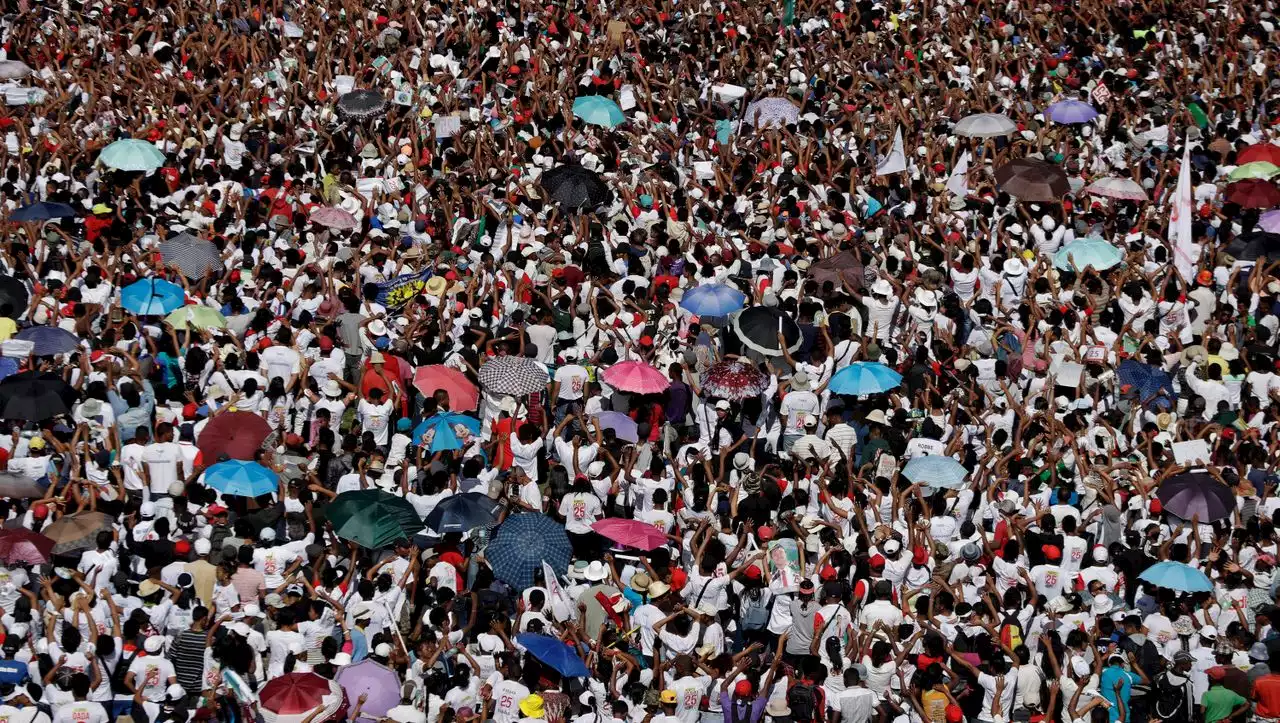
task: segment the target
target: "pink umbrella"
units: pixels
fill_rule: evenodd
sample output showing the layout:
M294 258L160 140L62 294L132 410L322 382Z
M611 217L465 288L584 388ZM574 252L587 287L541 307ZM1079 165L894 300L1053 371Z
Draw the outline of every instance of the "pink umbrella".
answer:
M659 393L666 390L670 384L669 380L655 368L643 362L635 361L625 361L616 364L603 371L600 376L605 383L617 389L629 392L644 394L650 394Z
M638 520L621 518L607 518L595 522L592 526L593 531L624 546L650 551L665 544L667 540L666 534L660 529Z
M1271 233L1280 233L1280 210L1272 210L1262 214L1257 225L1262 230Z
M334 207L321 207L313 210L309 218L312 223L337 230L352 230L358 227L359 223L353 215L342 208Z

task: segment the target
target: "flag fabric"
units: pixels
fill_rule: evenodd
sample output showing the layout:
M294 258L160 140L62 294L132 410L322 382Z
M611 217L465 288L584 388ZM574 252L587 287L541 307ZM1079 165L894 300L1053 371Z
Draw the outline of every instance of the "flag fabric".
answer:
M545 583L549 594L549 602L553 616L558 621L562 622L572 619L572 609L567 596L552 566L545 561L542 563Z
M424 269L423 271L402 275L390 280L378 283L378 293L374 301L390 309L397 308L405 304L424 289L428 280L432 275L432 269Z
M961 156L946 183L947 190L957 196L963 198L968 194L967 175L969 170L970 158L970 153L966 150Z
M1194 277L1197 263L1201 252L1195 241L1192 229L1193 205L1190 172L1191 167L1189 142L1184 140L1184 151L1177 183L1173 195L1171 212L1168 225L1168 240L1172 248L1175 267L1181 275L1184 281L1190 282Z
M907 164L901 130L900 126L895 133L893 144L889 153L877 164L876 175L882 176L900 172L907 170Z

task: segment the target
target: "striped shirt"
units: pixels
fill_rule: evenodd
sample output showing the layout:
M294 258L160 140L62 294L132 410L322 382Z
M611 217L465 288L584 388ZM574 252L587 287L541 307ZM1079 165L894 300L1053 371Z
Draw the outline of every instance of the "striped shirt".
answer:
M169 656L174 666L177 681L189 695L196 695L202 692L204 685L204 673L206 633L202 631L185 630L175 637L169 648Z

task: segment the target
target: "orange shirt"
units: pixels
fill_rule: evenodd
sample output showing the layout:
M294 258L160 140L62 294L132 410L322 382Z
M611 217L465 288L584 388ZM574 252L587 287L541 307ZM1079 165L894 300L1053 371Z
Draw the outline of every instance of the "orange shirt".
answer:
M1257 716L1265 718L1280 718L1280 674L1273 673L1261 677L1255 681L1253 691L1253 699L1257 703L1256 710Z

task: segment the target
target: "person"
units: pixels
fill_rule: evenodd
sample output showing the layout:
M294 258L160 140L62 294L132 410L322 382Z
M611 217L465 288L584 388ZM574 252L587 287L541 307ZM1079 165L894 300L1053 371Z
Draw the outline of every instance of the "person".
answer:
M1249 711L1249 701L1224 685L1226 670L1220 666L1216 666L1209 669L1206 674L1210 681L1208 690L1202 698L1200 705L1202 709L1203 720L1207 723L1217 723L1223 720L1241 720Z

